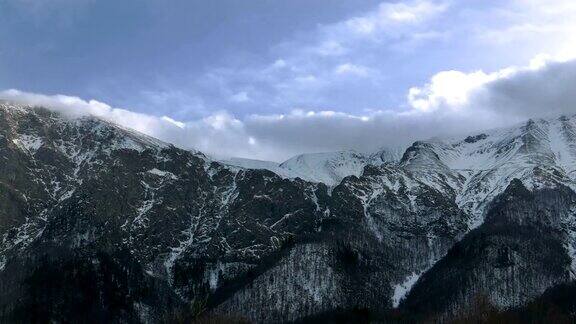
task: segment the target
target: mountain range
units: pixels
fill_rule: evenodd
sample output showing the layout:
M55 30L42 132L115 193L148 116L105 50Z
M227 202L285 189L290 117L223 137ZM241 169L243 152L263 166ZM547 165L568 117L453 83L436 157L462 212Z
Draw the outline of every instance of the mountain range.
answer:
M554 300L554 307L568 322L576 311L576 291L573 284L576 271L576 116L531 120L519 125L460 137L418 141L404 149L381 149L371 153L335 152L299 155L283 163L237 159L220 161L196 151L185 150L92 116L68 116L45 108L0 101L0 322L87 322L140 323L184 322L202 316L261 323L331 320L398 322L448 322L485 304L502 313L519 318Z

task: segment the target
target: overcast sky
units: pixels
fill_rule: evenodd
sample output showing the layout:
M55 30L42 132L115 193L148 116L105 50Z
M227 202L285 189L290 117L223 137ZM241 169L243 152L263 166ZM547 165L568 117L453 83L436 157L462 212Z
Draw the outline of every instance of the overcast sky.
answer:
M191 0L183 1L122 0L0 0L0 97L99 115L186 148L194 148L219 157L235 156L280 161L298 153L352 149L364 151L384 146L404 145L414 140L503 126L533 117L576 112L576 3L572 0L422 0L400 1L344 0Z

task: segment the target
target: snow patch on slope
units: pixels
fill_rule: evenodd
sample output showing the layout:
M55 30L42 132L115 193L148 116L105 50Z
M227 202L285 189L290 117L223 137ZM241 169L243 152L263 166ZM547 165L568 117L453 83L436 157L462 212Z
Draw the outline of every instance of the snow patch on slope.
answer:
M398 307L400 303L406 296L420 277L422 273L418 274L417 273L413 273L407 277L404 282L398 284L393 287L394 293L392 297L392 303L394 308Z
M39 137L32 135L26 134L22 134L17 138L13 140L13 143L18 146L17 147L26 152L33 154L43 145L43 140Z
M178 177L172 173L167 171L160 170L156 168L154 168L152 169L147 171L148 173L159 176L160 177L166 178L166 177L170 178L174 180L178 179Z

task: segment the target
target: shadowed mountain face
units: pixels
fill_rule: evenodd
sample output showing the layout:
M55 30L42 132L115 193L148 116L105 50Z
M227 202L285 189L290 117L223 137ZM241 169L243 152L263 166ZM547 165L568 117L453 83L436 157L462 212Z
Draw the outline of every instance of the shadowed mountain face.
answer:
M96 118L66 116L44 109L0 102L0 322L79 322L88 317L100 322L157 323L204 314L218 314L260 322L296 321L322 314L361 309L384 315L398 307L416 313L452 315L478 294L486 294L497 307L520 306L533 300L548 288L572 280L575 236L572 148L576 147L570 118L532 122L520 127L458 140L419 142L408 148L400 161L383 163L383 159L362 159L354 155L338 154L338 182L326 184L261 170L221 164L198 152L185 151ZM311 166L336 165L333 154L317 155L303 172ZM317 160L324 155L331 159L328 164ZM353 156L352 167L347 167L347 156ZM297 161L312 161L304 156Z
M573 276L571 266L572 260L565 242L569 241L566 228L567 224L574 222L574 215L570 213L576 206L576 195L569 188L546 189L530 193L519 180L514 180L502 195L495 199L482 225L468 234L450 250L448 254L423 276L415 286L402 306L410 313L423 314L444 314L448 316L466 312L478 296L486 296L492 304L507 308L522 306L545 292L548 288L570 281Z

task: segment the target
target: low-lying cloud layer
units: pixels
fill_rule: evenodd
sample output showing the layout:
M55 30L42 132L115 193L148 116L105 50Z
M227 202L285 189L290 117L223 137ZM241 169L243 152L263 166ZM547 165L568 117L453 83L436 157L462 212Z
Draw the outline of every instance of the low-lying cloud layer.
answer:
M385 146L405 145L417 139L468 133L484 129L505 126L535 117L576 113L576 61L560 58L555 59L539 57L524 67L513 67L490 73L479 71L468 73L456 71L444 71L433 76L427 84L412 88L407 95L405 107L401 109L372 111L364 114L353 114L331 111L311 111L295 110L287 114L251 114L240 119L225 111L218 112L201 119L190 121L177 121L167 117L149 115L112 107L96 100L85 101L80 98L60 95L51 96L12 90L0 92L0 98L31 105L44 106L73 115L89 114L104 118L187 149L196 149L217 157L237 157L281 161L299 153L353 149L359 151L369 151ZM247 99L239 95L238 99Z

